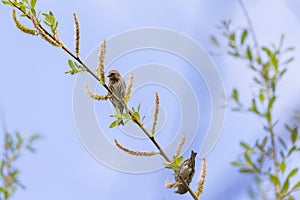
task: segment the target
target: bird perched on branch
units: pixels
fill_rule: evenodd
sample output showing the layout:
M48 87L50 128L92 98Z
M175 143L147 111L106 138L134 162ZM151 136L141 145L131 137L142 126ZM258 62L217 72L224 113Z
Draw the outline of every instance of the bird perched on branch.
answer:
M192 151L190 156L191 157L186 160L178 167L178 171L179 173L188 185L190 184L194 175L195 169L195 158L197 154L197 153ZM176 183L179 183L178 187L177 185L177 189L175 192L175 193L184 194L188 191L187 189L182 182L178 174L175 174L175 177Z
M108 76L109 80L108 86L113 93L120 99L118 100L123 100L124 97L126 92L126 85L125 81L117 70L112 70L108 72ZM122 114L123 113L124 107L121 102L118 101L115 97L111 96L110 100L114 107L115 107L116 111ZM124 125L124 124L123 120L121 120L118 125Z

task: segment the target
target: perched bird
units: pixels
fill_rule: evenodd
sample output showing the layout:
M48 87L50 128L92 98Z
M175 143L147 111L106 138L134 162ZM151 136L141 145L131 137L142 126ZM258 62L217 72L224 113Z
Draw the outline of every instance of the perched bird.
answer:
M194 176L195 168L195 159L196 155L198 154L192 151L190 156L191 157L186 160L179 166L178 171L186 182L189 185L192 180L193 176ZM188 191L187 189L182 182L180 178L176 173L175 175L175 179L177 183L179 183L178 187L177 185L177 189L175 192L175 193L184 194Z
M108 72L108 76L109 80L108 86L113 93L121 100L124 98L126 91L126 84L124 80L121 76L119 72L116 70L112 70ZM112 96L110 99L111 102L117 111L118 112L123 113L124 107L117 99ZM123 120L121 120L118 125L124 125L124 124Z

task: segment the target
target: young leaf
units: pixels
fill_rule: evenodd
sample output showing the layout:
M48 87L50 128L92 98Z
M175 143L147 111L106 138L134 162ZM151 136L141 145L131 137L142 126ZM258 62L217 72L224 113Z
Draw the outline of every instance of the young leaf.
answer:
M247 29L244 29L244 30L241 37L241 44L243 45L248 34L248 33Z
M280 182L277 176L270 174L270 178L269 176L271 183L272 181L275 185L279 185L280 187Z
M293 130L291 132L291 140L293 144L297 141L298 135L298 127L297 127L293 128Z
M246 168L241 168L239 171L239 172L244 173L255 173L255 171L253 169L249 168L248 168L244 167Z
M34 9L36 4L37 0L31 0L30 5L32 9Z
M252 52L250 46L248 46L246 50L246 58L250 61L254 60L253 59Z
M240 100L239 99L238 90L236 89L234 89L232 93L232 98L236 101Z
M109 128L113 128L117 126L121 121L123 119L118 119L114 121L110 124Z
M284 159L280 164L280 169L282 173L284 173L286 169L286 165Z

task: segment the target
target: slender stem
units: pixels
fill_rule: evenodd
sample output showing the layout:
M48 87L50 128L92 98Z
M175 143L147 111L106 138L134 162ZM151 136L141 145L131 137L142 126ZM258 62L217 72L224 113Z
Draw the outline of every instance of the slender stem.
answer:
M144 126L135 116L133 113L127 106L122 99L120 99L114 94L108 86L105 83L101 85L118 101L123 105L125 109L132 118L133 120L147 136L159 151L161 156L168 162L172 161L171 160L163 150L159 144L152 135ZM40 25L39 25L42 30L50 37L59 44L60 44L62 49L68 54L85 68L87 72L93 76L99 83L101 81L100 80L98 76L77 56L68 49L62 42L57 40L57 38L52 35L45 29ZM184 179L181 174L178 174L179 177L184 185L195 200L200 200L197 196L189 186ZM24 14L30 19L30 15L29 17L21 8L16 5L11 1L10 1L14 7L15 7Z
M272 115L272 113L270 113L270 117L265 119L267 119L267 125L269 134L270 134L272 150L272 156L275 172L275 174L278 178L279 173L279 169L276 151L275 135L274 130ZM261 61L260 45L259 45L257 37L253 27L252 21L247 10L245 5L242 0L238 0L242 9L246 19L253 38L254 44L256 50L258 63L262 66L262 70L264 66ZM270 86L269 88L268 80L265 79L267 78L263 76L264 81L265 85L265 89L268 101L270 102L273 97L275 96L274 91L271 91ZM275 185L275 192L276 200L280 200L279 196L276 195L280 193L280 187L279 185Z
M248 12L245 5L242 0L238 0L242 9L248 24L250 30L254 41L254 45L256 50L257 56L257 58L261 59L260 48L259 48L260 46L258 42L258 40L256 34L254 30L252 21Z
M270 118L267 119L267 124L269 133L270 133L272 150L272 154L273 162L275 170L275 174L278 178L279 176L279 170L276 147L275 138L274 128L273 124L272 113L270 113ZM269 103L274 95L275 94L271 94L270 89L268 85L269 84L265 84L268 101L269 101ZM280 194L280 187L277 183L275 186L276 196L276 200L280 200L280 196L276 194Z

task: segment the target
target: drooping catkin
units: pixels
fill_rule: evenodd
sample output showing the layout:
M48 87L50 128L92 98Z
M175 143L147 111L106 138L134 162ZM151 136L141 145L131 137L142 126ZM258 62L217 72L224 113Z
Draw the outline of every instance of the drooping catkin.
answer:
M80 48L79 50L80 44L80 28L78 19L76 15L76 13L73 13L74 20L75 26L75 52L77 59L79 56L79 52Z
M117 147L123 151L129 154L137 156L148 156L146 157L157 155L155 154L160 154L157 152L152 151L150 152L143 152L139 151L131 150L123 146L115 139L114 140L114 141Z
M177 147L175 152L174 157L178 157L179 156L185 142L186 138L186 134L187 133L183 132L181 139Z
M106 80L105 78L104 63L106 51L106 40L104 39L100 47L100 52L99 57L98 66L96 70L98 74L100 81L101 84L104 85Z
M155 92L155 107L153 120L152 131L152 136L153 136L155 135L157 123L159 110L159 102L160 104L159 99L159 97L158 92Z
M92 93L92 91L91 91L89 86L88 85L84 86L86 87L87 94L92 98L96 100L106 100L111 96L107 94L103 95L100 95Z
M15 24L18 29L25 33L32 35L36 35L37 33L37 31L33 29L27 27L22 24L18 19L16 14L16 10L14 8L12 11L12 17Z
M198 186L196 194L198 197L202 194L203 194L204 187L206 175L206 160L207 159L203 158L202 167L200 175L200 179L198 183Z
M129 83L128 84L124 99L124 102L125 104L129 102L131 94L132 88L133 88L134 76L133 72L131 72L130 75Z

